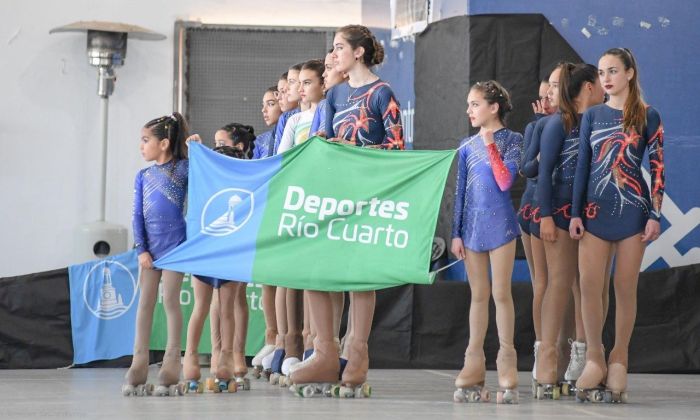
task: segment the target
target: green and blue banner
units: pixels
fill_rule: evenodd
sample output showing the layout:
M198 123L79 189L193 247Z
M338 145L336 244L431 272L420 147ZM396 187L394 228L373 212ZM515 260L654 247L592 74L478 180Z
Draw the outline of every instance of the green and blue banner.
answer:
M320 138L313 138L283 154L260 160L238 160L214 152L199 144L191 144L188 201L188 240L154 263L159 268L225 279L302 289L333 291L375 290L408 283L429 284L433 278L429 272L431 247L442 194L455 151L393 151L359 148L327 142Z

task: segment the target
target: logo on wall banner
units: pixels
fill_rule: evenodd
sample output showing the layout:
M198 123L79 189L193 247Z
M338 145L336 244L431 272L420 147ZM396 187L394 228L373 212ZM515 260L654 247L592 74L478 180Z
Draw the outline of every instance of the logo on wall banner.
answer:
M253 193L247 190L238 188L226 188L213 195L207 202L201 214L201 233L213 236L224 236L229 235L237 231L249 221L254 209L254 197Z
M118 318L128 311L135 301L137 289L137 279L124 264L115 261L103 260L93 265L85 277L83 288L83 301L92 314L98 318L105 320Z
M69 276L72 336L74 352L74 364L81 364L96 360L108 360L132 354L133 349L135 320L138 303L138 261L136 249L129 252L69 267Z
M391 151L361 148L326 142L320 138L313 138L279 155L259 160L240 160L218 154L197 143L190 145L187 215L188 233L187 240L154 263L158 268L250 283L323 291L377 290L409 283L428 284L434 280L429 271L433 238L445 182L456 151Z

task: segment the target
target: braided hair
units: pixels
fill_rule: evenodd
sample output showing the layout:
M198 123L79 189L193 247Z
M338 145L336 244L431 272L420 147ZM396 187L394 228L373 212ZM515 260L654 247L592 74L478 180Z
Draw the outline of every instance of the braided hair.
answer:
M363 46L364 50L364 53L361 60L368 68L382 63L385 55L383 46L378 42L376 38L367 27L360 25L347 25L337 30L337 33L342 34L343 38L349 43L353 50Z
M189 129L185 118L179 112L174 113L154 119L146 123L144 127L148 129L160 140L169 139L169 149L175 161L188 158L186 141Z
M488 81L476 83L469 89L481 92L489 105L496 103L499 105L498 116L501 123L505 125L505 120L506 114L512 111L512 106L509 93L500 83L494 80L490 80Z
M241 150L243 150L243 154L249 159L253 157L254 141L256 138L253 127L251 126L238 123L231 123L219 128L226 132L232 141L235 148L240 144L242 145Z

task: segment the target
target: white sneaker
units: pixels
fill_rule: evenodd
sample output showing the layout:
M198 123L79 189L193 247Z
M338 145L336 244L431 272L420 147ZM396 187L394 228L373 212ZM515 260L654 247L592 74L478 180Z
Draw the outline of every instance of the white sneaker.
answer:
M584 368L586 360L586 343L575 341L568 339L571 346L570 360L566 371L564 377L566 381L574 381L578 379Z
M534 362L532 371L532 375L533 379L536 379L536 374L537 356L538 350L541 342L539 341L535 341L534 346Z
M263 364L262 362L263 358L270 354L274 351L275 347L274 345L266 344L260 350L255 356L252 361L252 366L262 366Z
M297 364L301 362L298 358L294 357L291 357L284 360L282 366L281 370L283 375L288 376L289 376L290 369L292 366Z

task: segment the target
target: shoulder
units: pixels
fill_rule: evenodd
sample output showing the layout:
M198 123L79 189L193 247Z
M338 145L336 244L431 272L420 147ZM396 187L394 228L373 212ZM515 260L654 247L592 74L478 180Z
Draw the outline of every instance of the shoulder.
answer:
M181 172L187 172L189 167L189 159L185 158L186 159L181 159L176 162L175 165L176 171Z
M332 103L333 98L341 92L348 89L348 82L344 82L339 84L332 87L326 94L326 100L331 99L327 102Z
M564 131L564 125L562 116L560 113L556 113L551 116L552 118L547 118L545 125L545 129L549 131L559 130Z
M612 114L612 109L604 104L599 104L588 108L583 115L583 119L589 119L589 120L602 117L603 116Z
M647 121L660 121L661 119L659 112L653 107L650 104L646 109L646 113Z

